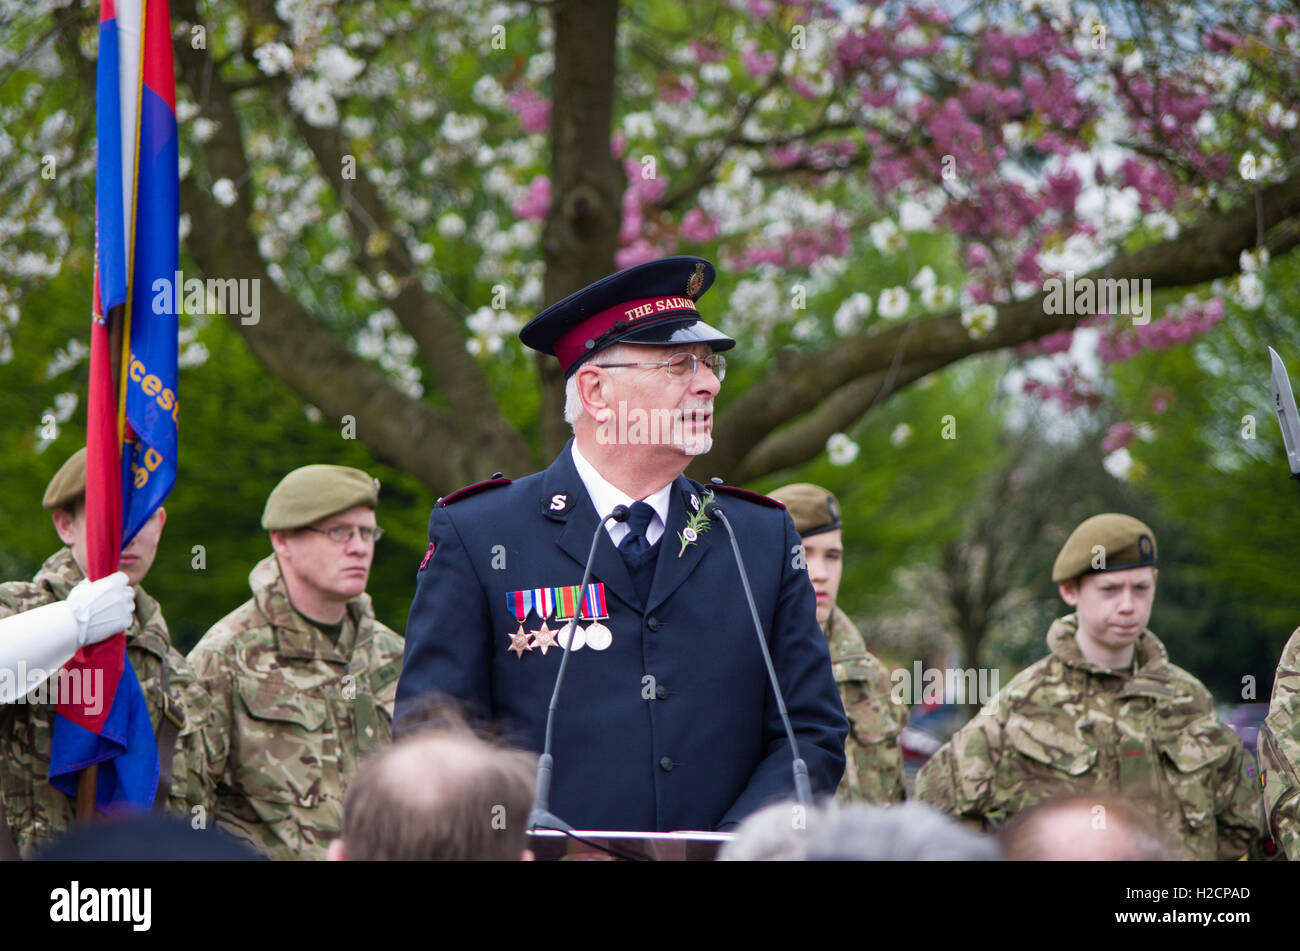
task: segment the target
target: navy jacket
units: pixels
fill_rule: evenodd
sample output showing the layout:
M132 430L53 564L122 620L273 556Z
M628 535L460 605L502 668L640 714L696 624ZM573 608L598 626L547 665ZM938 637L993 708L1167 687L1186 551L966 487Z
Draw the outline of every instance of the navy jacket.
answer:
M578 829L662 831L726 828L769 802L793 797L791 758L725 529L717 522L678 558L691 497L705 495L700 484L681 476L675 481L648 604L642 609L626 565L605 530L600 533L591 582L604 583L612 642L604 651L577 649L568 664L554 727L551 811ZM496 720L515 744L542 751L547 710L563 651L558 647L516 654L509 649L520 624L508 605L507 592L579 584L598 518L567 447L546 471L442 500L430 515L430 552L421 568L405 634L405 655L395 703L398 729L425 696L450 695L465 704L472 716ZM831 795L842 775L847 724L832 673L827 645L815 619L815 593L796 551L801 542L786 511L770 500L718 490L717 499L735 529L792 725L816 795ZM535 611L524 622L526 632L541 627Z

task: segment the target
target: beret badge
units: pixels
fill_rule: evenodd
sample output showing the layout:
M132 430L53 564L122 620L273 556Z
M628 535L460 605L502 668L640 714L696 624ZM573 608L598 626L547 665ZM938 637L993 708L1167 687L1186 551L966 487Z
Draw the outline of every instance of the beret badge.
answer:
M686 294L694 300L701 291L704 281L704 263L697 263L693 272L688 278L686 286Z

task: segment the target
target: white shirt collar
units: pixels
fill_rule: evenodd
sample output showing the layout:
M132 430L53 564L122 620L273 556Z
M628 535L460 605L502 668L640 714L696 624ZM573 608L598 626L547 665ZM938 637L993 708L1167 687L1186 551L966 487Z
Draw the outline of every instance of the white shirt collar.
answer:
M580 453L576 440L572 444L572 458L578 474L584 484L599 517L607 514L617 505L631 505L635 500L603 478L592 464ZM642 500L654 508L656 514L646 532L646 541L653 546L664 533L668 516L672 486L671 482ZM630 529L625 522L607 522L606 527L615 546L621 542Z

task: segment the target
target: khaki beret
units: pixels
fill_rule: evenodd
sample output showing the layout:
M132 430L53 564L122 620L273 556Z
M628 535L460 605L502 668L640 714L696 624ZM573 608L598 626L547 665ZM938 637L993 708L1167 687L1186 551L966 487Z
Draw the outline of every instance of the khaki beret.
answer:
M785 506L792 518L797 532L803 537L842 528L840 507L835 495L823 488L809 483L798 483L784 486L770 493L770 497L779 501Z
M262 527L267 530L290 530L304 527L329 516L362 504L375 509L378 503L379 482L361 470L335 465L316 464L299 468L288 473L268 496L262 519Z
M1156 545L1153 532L1146 524L1131 516L1115 513L1106 513L1086 519L1070 535L1057 557L1053 567L1052 580L1058 583L1077 578L1085 574L1112 572L1156 564Z
M87 449L83 447L70 456L56 473L47 486L42 503L44 509L59 509L69 507L85 494Z

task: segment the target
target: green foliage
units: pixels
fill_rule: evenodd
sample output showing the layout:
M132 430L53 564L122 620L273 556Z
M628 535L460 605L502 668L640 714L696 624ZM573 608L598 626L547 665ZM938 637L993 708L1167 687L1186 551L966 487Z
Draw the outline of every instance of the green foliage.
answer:
M178 647L185 651L214 623L249 597L247 573L271 548L259 521L266 497L282 475L301 465L322 462L359 467L382 480L379 520L387 531L378 548L368 587L380 621L402 631L418 564L427 545L427 518L434 499L416 478L379 463L358 439L343 439L341 421L309 419L300 399L261 369L233 328L214 317L196 335L210 355L202 365L181 369L181 448L178 481L165 505L168 517L156 561L144 585L162 604ZM61 276L28 297L24 318L16 330L15 360L5 369L5 386L0 389L0 448L6 457L6 504L0 508L0 567L5 578L28 578L60 544L40 501L46 483L66 457L84 443L85 398L52 444L37 453L40 415L62 389L85 393L86 362L51 380L44 373L51 354L90 325L80 280ZM203 570L195 569L195 546L202 546Z
M1272 407L1268 345L1278 350L1294 375L1300 368L1300 333L1293 316L1300 307L1300 255L1293 253L1274 262L1261 277L1267 290L1262 308L1248 311L1229 303L1223 322L1197 344L1143 355L1114 369L1117 397L1130 418L1151 426L1151 439L1134 443L1135 485L1153 502L1162 568L1153 629L1165 639L1176 662L1203 676L1221 698L1239 700L1242 676L1256 677L1259 699L1266 701L1277 659L1288 635L1300 621L1300 588L1296 584L1296 534L1300 527L1300 491L1291 480L1279 429ZM1162 397L1170 408L1157 412Z
M943 545L961 533L963 509L986 476L1005 453L998 436L1002 415L997 389L1005 358L978 358L946 372L930 375L879 406L850 432L861 448L858 456L850 465L833 465L825 455L810 464L758 483L757 490L766 492L791 482L810 482L829 488L839 499L843 513L846 556L839 603L850 615L867 611L892 589L895 568L936 559ZM953 416L955 439L943 439L945 416Z

